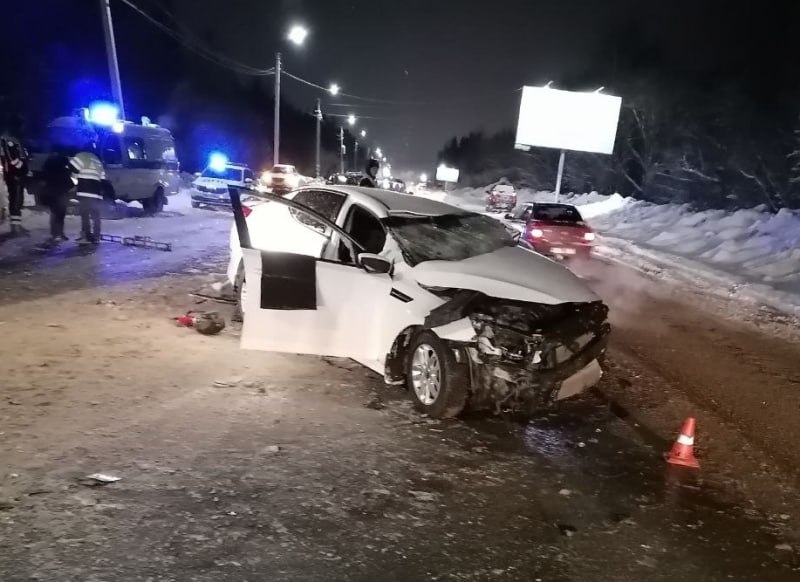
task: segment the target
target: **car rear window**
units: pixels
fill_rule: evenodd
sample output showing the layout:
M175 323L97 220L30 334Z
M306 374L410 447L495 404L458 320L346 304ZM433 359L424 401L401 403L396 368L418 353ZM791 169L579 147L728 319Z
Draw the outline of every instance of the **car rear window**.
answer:
M538 204L533 207L533 213L532 218L536 220L548 221L567 222L574 223L584 221L578 211L574 206Z

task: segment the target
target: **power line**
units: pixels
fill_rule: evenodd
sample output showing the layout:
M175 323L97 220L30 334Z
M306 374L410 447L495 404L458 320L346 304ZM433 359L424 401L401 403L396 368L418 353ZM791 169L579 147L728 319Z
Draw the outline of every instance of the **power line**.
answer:
M237 61L203 46L200 40L175 31L152 16L129 0L119 0L160 30L178 42L185 48L207 60L217 65L239 73L254 76L265 76L274 74L274 68L266 69L259 69ZM174 18L171 13L167 12L170 17Z

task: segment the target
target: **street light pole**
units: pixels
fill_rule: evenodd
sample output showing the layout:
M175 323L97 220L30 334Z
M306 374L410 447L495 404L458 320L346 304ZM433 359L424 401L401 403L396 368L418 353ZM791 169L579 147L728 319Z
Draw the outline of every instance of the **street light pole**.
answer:
M565 150L561 150L559 159L557 177L556 185L554 195L556 204L559 200L561 189L562 180L565 161Z
M356 171L358 170L358 142L356 139L354 142L354 148L353 163L354 165L353 170Z
M321 122L322 118L321 105L321 100L318 98L316 102L315 119L316 117L316 150L315 173L316 178L320 178L320 158L321 136Z
M340 127L340 133L339 137L340 147L340 172L343 174L345 171L345 163L344 158L346 150L344 140L344 131L343 127Z
M101 9L105 40L108 64L113 98L119 108L121 118L126 119L125 112L115 41L110 5L110 0L100 0Z
M273 165L279 165L280 117L280 91L281 69L281 52L276 52L275 73L275 83L274 124L274 136L273 159Z

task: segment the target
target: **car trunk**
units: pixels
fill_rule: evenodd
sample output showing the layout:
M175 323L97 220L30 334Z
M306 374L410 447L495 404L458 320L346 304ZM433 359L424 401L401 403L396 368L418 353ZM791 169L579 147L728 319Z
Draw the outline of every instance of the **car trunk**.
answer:
M540 229L544 235L538 238L552 246L563 246L568 247L586 244L585 234L591 230L582 222L549 221L535 220L529 221L528 230L535 229Z

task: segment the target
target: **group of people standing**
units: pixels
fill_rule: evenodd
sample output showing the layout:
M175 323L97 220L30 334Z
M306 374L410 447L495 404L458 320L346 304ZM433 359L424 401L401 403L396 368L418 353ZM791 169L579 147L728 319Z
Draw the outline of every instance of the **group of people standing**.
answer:
M77 240L78 244L96 244L100 241L103 182L106 178L103 165L96 153L94 143L87 143L77 151L71 151L67 148L55 146L44 163L41 174L44 184L41 201L50 209L50 238L39 246L46 249L54 247L68 240L65 231L65 219L69 202L74 187L79 204L81 219L81 234ZM8 196L8 211L11 236L27 235L28 231L22 223L22 211L26 181L29 174L29 157L21 140L5 132L0 138L0 162ZM0 223L5 221L5 206L0 202Z

